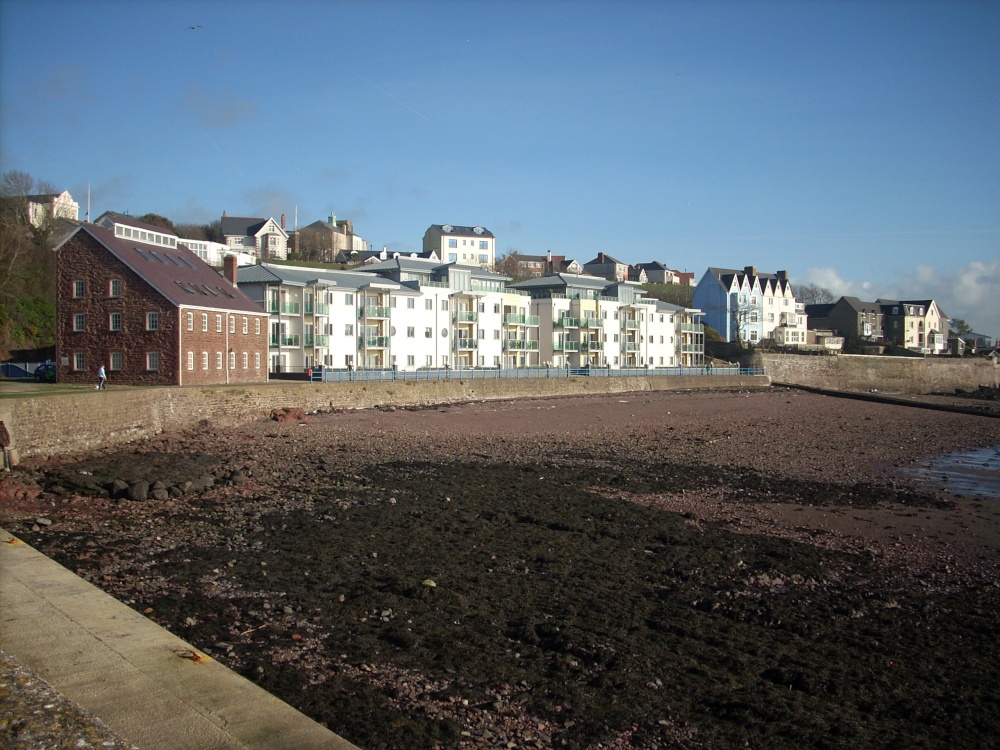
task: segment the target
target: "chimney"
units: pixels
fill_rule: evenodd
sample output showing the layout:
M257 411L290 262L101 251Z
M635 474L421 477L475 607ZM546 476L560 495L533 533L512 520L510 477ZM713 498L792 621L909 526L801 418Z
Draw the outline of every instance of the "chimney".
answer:
M238 257L234 254L227 254L224 258L224 277L231 282L235 288L237 285L237 277Z
M224 209L222 216L224 218L228 217L227 216L227 213Z
M282 212L280 223L282 231L286 230L286 215Z
M785 270L780 270L776 272L776 275L779 280L787 280L787 271Z
M753 276L757 276L757 270L755 266L746 266L744 270L747 275Z

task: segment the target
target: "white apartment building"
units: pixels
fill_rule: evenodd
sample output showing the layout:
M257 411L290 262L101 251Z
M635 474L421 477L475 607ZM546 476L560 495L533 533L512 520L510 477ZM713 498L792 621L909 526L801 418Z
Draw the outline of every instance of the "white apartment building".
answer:
M423 252L435 251L438 258L445 262L478 267L484 269L493 269L495 265L495 238L493 233L481 226L472 227L445 224L441 225L432 225L427 229L423 238Z

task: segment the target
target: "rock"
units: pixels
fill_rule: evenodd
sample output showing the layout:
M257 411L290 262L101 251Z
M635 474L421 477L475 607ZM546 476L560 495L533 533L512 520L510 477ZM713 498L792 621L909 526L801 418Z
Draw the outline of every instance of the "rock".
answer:
M49 526L53 523L51 519L44 517L40 517L35 519L35 523L40 526Z
M107 488L112 498L128 498L129 484L123 480L117 479L109 483L106 488Z
M145 480L141 480L129 486L126 495L129 500L138 501L144 501L148 499L149 489L149 483Z
M149 494L152 498L157 500L162 501L166 500L170 498L170 494L168 490L162 488L160 489L154 489L149 492Z

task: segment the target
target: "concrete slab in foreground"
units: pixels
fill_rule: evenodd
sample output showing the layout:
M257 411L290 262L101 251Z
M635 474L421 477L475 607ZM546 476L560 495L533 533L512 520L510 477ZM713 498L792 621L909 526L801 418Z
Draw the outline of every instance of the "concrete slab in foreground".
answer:
M0 528L0 646L65 696L104 721L114 732L145 750L272 750L277 748L346 750L354 746L239 675L196 650L161 627L111 597Z

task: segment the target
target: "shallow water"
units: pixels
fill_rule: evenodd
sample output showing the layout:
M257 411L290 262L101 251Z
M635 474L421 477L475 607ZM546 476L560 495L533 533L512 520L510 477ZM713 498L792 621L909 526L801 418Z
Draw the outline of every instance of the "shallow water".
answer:
M915 467L903 470L906 474L922 483L957 495L1000 498L1000 446L988 447L940 455Z

